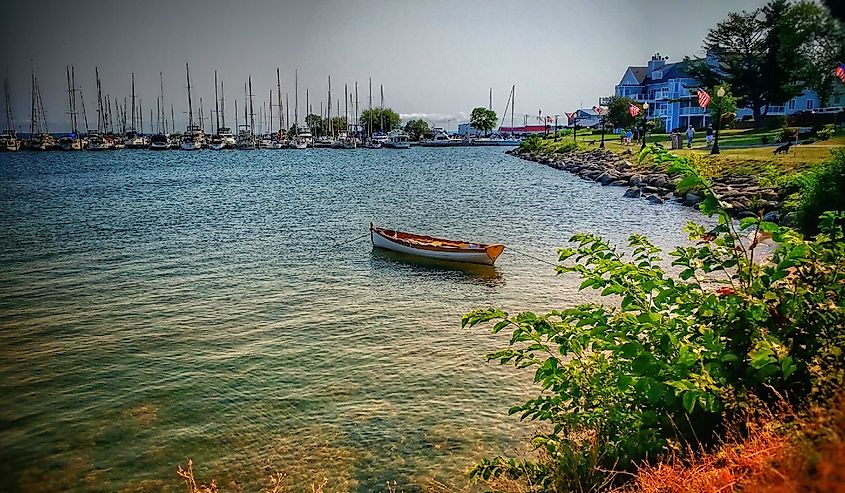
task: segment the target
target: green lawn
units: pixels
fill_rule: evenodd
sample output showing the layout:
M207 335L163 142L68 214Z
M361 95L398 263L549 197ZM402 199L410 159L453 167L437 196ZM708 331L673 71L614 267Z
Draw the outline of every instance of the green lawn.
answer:
M787 173L803 170L815 164L825 161L830 157L832 148L845 147L845 130L841 129L829 140L793 146L787 154L774 155L775 144L761 146L763 136L767 136L773 143L779 136L781 131L739 130L729 130L720 131L720 142L721 154L711 155L706 143L704 132L697 132L691 149L685 148L673 151L681 155L697 155L706 159L721 174L759 174L774 166ZM619 135L605 134L605 148L617 152L623 152L627 149L634 153L639 151L640 145L625 145L620 143ZM577 140L582 149L598 148L601 136L579 132ZM657 142L669 147L669 136L665 134L648 134L647 143ZM558 140L557 145L567 142L572 142L572 134ZM545 139L546 146L553 145L554 138Z

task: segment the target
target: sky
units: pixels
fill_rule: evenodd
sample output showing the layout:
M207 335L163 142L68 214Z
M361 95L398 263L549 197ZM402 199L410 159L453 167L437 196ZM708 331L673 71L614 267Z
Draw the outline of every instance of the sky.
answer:
M243 85L252 74L255 113L276 89L276 68L280 68L282 89L294 107L294 73L299 72L300 122L304 116L306 88L314 114L327 99L327 76L332 77L332 100L340 100L340 114L344 113L343 85L357 82L360 111L368 106L368 79L372 78L375 104L379 103L379 87L384 86L385 104L405 118L420 118L452 130L477 106L487 106L492 87L493 108L501 117L514 84L516 123L522 124L522 114L558 114L597 104L599 97L610 95L629 65L644 65L655 52L676 61L687 55L703 55L701 45L708 29L732 11L755 9L765 3L759 0L703 1L676 0L442 1L362 0L358 1L208 0L197 2L182 0L105 1L75 0L8 1L0 18L0 69L8 76L17 125L29 130L31 70L34 66L51 132L68 130L65 66L74 65L77 84L84 98L90 127L96 128L95 66L99 67L104 92L121 101L131 93L130 73L135 73L136 95L144 111L144 130L149 131L149 113L159 95L159 74L163 72L165 108L175 107L176 127L184 128L187 122L185 63L190 63L195 113L201 96L206 115L214 105L214 69L225 85L227 125L233 126L235 98L243 115Z

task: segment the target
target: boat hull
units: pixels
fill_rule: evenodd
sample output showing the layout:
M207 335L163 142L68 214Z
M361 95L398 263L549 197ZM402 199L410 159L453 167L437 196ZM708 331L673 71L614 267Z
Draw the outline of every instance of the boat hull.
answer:
M391 238L380 231L380 229L371 227L370 235L373 246L379 248L390 250L401 253L440 260L456 262L469 263L485 265L493 265L498 257L502 253L504 247L500 245L491 245L473 249L451 249L451 251L446 251L442 249L426 248L416 248Z

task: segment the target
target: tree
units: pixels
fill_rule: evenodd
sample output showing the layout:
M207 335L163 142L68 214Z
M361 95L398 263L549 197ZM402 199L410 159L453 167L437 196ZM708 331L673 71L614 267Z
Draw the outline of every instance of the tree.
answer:
M305 119L306 124L311 130L314 136L318 137L322 135L322 131L323 119L319 115L313 114L309 114Z
M399 127L401 122L399 115L390 108L382 108L377 107L363 111L359 119L359 123L367 133L388 132Z
M751 107L757 127L763 125L763 118L771 105L782 105L808 88L820 90L822 96L829 96L830 90L832 60L843 51L841 26L821 6L804 1L791 5L785 0L773 0L759 10L729 13L728 18L709 30L703 46L708 53L708 59L685 59L687 72L706 87L725 82L732 86L740 106Z
M404 130L410 136L412 140L420 140L425 136L431 134L430 128L427 122L421 119L416 120L411 120L406 123Z
M347 124L347 117L331 117L331 127L335 133L335 134L348 131Z
M477 107L472 110L470 117L470 123L472 127L486 134L487 134L495 128L497 123L497 116L495 111L482 107Z
M800 56L803 63L803 72L802 79L808 88L817 93L823 107L828 103L835 87L840 82L833 73L833 68L837 62L845 60L845 24L831 15L829 11L814 2L799 2L793 9L789 23L804 41L800 48Z
M717 118L721 118L721 127L724 128L733 121L735 120L737 106L736 105L737 98L731 92L730 85L725 84L716 86L707 89L712 99L707 109L714 123ZM722 97L717 96L719 88L725 89L725 95Z
M639 103L631 98L627 97L611 96L609 99L606 120L607 123L617 128L626 128L631 127L637 123L637 118L631 116L629 109L631 105L639 107Z

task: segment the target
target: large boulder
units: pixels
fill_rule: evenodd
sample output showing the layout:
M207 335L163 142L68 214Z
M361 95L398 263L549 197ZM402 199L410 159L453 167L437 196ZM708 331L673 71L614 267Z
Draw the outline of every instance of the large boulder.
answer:
M684 201L684 205L688 206L692 206L696 205L700 203L704 200L704 197L698 194L692 192L688 192L685 197Z
M663 204L664 200L658 196L654 195L648 195L646 198L650 203L655 204Z
M639 188L635 187L629 187L622 196L629 198L638 198L640 197L642 192Z

